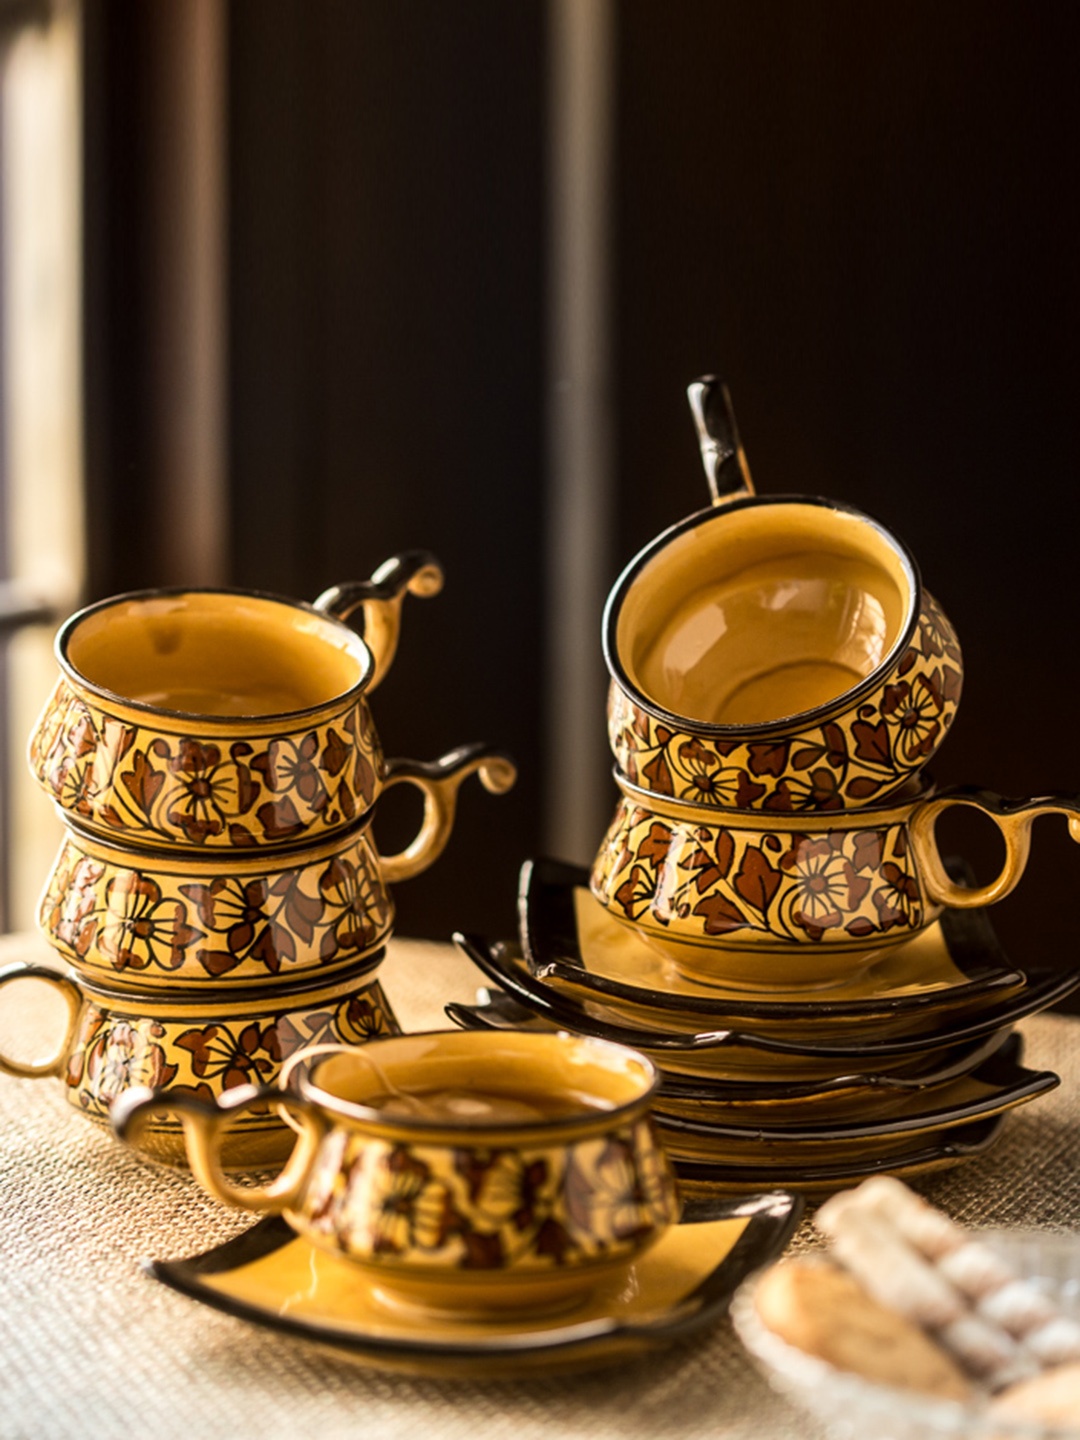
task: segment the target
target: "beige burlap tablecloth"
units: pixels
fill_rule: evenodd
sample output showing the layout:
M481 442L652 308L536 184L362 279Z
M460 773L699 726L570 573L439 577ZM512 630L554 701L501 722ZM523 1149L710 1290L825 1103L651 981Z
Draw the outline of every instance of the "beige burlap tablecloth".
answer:
M200 1252L252 1225L252 1217L207 1200L189 1176L144 1163L68 1108L57 1079L18 1080L0 1075L0 1436L12 1440L151 1435L157 1440L364 1436L364 1440L496 1437L531 1440L568 1436L721 1440L818 1435L814 1425L773 1394L745 1356L727 1320L704 1335L619 1369L574 1377L510 1382L448 1382L380 1374L284 1335L247 1325L170 1290L141 1270L143 1257L172 1258ZM1006 1118L1003 1136L992 1151L919 1187L963 1223L1080 1228L1080 1019L1048 1014L1025 1021L1026 1064L1056 1070L1064 1081L1057 1090ZM446 999L471 999L481 977L451 947L399 940L390 948L384 986L405 1029L439 1026ZM0 943L0 961L45 953L39 941L14 936ZM813 1243L805 1222L793 1245L802 1248ZM6 1004L0 1030L10 1037L13 1019ZM25 1002L17 1023L27 1026Z

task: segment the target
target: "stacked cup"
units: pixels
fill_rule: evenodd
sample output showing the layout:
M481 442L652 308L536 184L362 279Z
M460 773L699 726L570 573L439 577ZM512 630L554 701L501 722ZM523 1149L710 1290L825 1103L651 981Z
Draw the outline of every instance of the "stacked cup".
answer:
M672 957L682 973L707 982L763 987L833 982L868 964L886 946L909 940L949 907L972 908L999 900L1015 886L1026 864L1031 823L1041 813L1063 813L1080 839L1080 812L1072 796L1012 803L971 788L936 794L925 768L955 719L962 685L962 656L953 627L921 581L911 552L881 525L847 506L817 497L755 495L725 388L710 377L692 384L689 394L715 504L657 537L625 569L606 604L603 639L610 675L609 734L621 799L592 871L592 892L606 908ZM934 840L937 817L958 804L982 811L998 825L1006 845L1006 865L992 885L960 887L948 874Z
M508 790L516 775L508 757L481 745L463 747L430 764L384 760L367 699L394 659L405 594L432 595L441 588L441 570L427 552L409 552L386 561L368 581L328 589L313 605L243 590L154 590L110 598L76 614L60 630L55 647L62 675L31 739L30 768L61 813L66 833L40 903L39 924L68 969L19 963L0 971L0 986L29 975L46 980L68 1001L68 1030L52 1056L30 1065L0 1057L0 1067L18 1074L62 1074L70 1103L103 1125L112 1102L129 1087L149 1085L181 1097L211 1099L244 1082L272 1082L289 1056L312 1043L354 1044L400 1031L378 977L395 914L389 885L425 870L448 843L459 784L474 771L491 792ZM224 1162L236 1168L270 1162L289 1151L293 1136L265 1106L238 1116L223 1145ZM398 855L380 857L370 832L379 794L400 783L415 786L424 796L424 817L416 838ZM143 1145L161 1159L183 1160L180 1121L163 1113L143 1131Z
M549 860L529 861L522 874L517 945L461 936L459 941L495 987L476 1004L447 1007L455 1022L470 1027L556 1026L638 1047L657 1063L663 1079L653 1110L684 1188L836 1187L884 1169L911 1176L977 1154L996 1138L1004 1112L1055 1086L1056 1075L1024 1069L1014 1023L1080 987L1080 970L1011 966L979 909L1009 893L1025 868L1033 819L1060 812L1080 841L1080 799L1063 795L1013 803L974 788L937 792L926 767L955 719L963 679L960 644L905 546L881 525L846 505L812 496L756 496L724 387L708 378L691 385L690 397L714 503L660 535L630 562L608 597L602 639L610 673L609 734L620 798L590 872ZM936 848L936 820L957 805L989 815L1004 839L1006 861L994 882L977 888Z

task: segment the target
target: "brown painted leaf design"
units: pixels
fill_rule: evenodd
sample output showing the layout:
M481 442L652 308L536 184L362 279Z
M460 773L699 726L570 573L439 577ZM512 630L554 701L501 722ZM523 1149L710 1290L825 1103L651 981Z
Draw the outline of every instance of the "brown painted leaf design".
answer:
M504 1265L504 1255L502 1242L498 1232L486 1233L471 1230L465 1222L460 1222L456 1225L445 1223L440 1226L440 1241L444 1243L447 1236L457 1230L463 1245L461 1264L463 1269L497 1270Z
M656 793L670 796L674 794L674 785L665 750L661 750L649 762L642 767L642 772L649 783L649 787Z
M762 914L767 910L781 883L782 876L773 866L761 848L751 845L746 851L734 881L734 887L740 896Z
M745 916L729 898L719 893L702 898L694 908L693 914L705 919L704 932L709 935L721 935L736 930L746 928L750 923Z
M834 723L828 723L822 726L822 733L826 746L829 765L838 768L846 763L848 754L846 737L842 728Z
M347 763L349 756L349 747L332 726L327 731L326 740L320 759L320 767L333 777L337 776Z
M826 753L825 747L820 745L809 745L798 749L793 752L791 758L792 767L797 770L806 770L823 758Z
M890 765L891 756L888 727L884 719L873 725L861 720L856 720L851 729L856 741L855 753L858 758L876 765Z
M295 806L290 797L285 796L276 801L264 803L256 812L256 816L268 839L275 840L288 838L302 832L304 827Z
M536 1254L553 1257L557 1263L563 1263L568 1253L572 1253L575 1247L567 1230L557 1221L549 1217L543 1221L537 1232L534 1248Z
M231 843L237 847L245 847L252 846L258 843L254 834L245 826L237 822L231 822L228 828Z
M165 781L165 774L153 768L143 751L135 751L133 759L133 769L121 773L121 781L143 814L149 817L155 800Z
M671 827L659 821L654 821L650 826L647 836L638 845L638 854L641 859L661 865L666 861L671 847L672 834Z
M962 676L960 671L949 665L944 665L942 672L942 693L945 701L955 704L959 702L962 688Z
M879 792L886 781L876 781L868 777L857 777L846 786L845 792L847 796L853 799L866 799Z
M866 917L859 917L848 922L845 927L846 932L857 938L865 938L875 933L876 928L871 920Z
M880 864L883 857L885 832L879 831L858 832L853 847L853 864L857 870L876 870Z
M751 773L758 776L770 774L777 778L783 775L786 768L790 741L752 744L748 747L748 767Z
M741 809L751 808L757 800L766 794L766 786L753 782L745 771L740 771L736 792L736 808Z

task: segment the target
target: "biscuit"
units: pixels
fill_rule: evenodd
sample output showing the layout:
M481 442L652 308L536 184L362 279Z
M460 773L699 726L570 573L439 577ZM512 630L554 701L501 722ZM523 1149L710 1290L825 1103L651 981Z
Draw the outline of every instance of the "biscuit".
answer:
M840 1369L853 1372L874 1382L962 1402L972 1398L971 1386L955 1363L920 1328L873 1299L851 1275L828 1262L787 1261L764 1273L757 1284L755 1305L762 1323L786 1342Z
M996 1397L989 1412L997 1418L1023 1420L1049 1426L1067 1426L1080 1424L1080 1363L1073 1363L1044 1371L1039 1375L1009 1388Z

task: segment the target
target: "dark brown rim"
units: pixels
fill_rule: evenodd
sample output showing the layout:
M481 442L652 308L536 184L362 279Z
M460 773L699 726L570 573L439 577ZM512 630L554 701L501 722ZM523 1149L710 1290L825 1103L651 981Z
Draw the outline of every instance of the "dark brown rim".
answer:
M795 495L750 496L698 511L662 532L631 560L615 583L605 605L602 621L602 642L605 661L612 679L634 704L678 732L740 740L755 736L773 736L824 722L833 716L858 704L877 687L908 646L916 628L920 614L921 576L913 554L899 537L855 507L823 497ZM762 723L720 724L677 715L650 698L631 681L618 654L616 630L623 602L640 573L657 555L680 536L712 520L718 521L734 511L783 504L796 504L818 507L853 517L872 528L898 555L910 584L909 614L892 648L871 674L827 704Z

